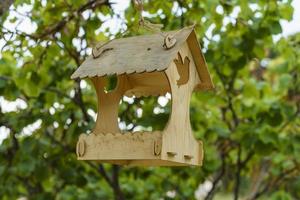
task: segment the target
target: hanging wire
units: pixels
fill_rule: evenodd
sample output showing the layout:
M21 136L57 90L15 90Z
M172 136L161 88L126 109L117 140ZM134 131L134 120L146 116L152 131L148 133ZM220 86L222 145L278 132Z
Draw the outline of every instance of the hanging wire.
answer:
M160 30L164 27L163 26L162 24L156 24L152 23L149 21L144 19L143 14L144 9L143 2L142 0L134 0L134 6L137 11L138 11L139 15L139 26L147 30L157 33L161 34L164 38L166 35Z
M179 30L172 34L167 34L163 32L162 31L163 25L161 24L156 24L152 23L149 21L144 19L143 14L144 9L143 2L142 0L134 0L133 2L135 8L139 14L139 23L138 21L139 26L149 31L160 34L164 39L164 43L163 46L165 49L169 49L173 47L176 43L175 35L185 29L183 29ZM94 47L92 50L92 54L94 59L95 59L101 56L101 54L105 52L106 51L111 50L114 48L105 49L99 53L99 51L102 47L106 45L112 41L116 39L116 38L113 39L106 42L105 42L99 46ZM119 35L124 36L130 30L126 30Z

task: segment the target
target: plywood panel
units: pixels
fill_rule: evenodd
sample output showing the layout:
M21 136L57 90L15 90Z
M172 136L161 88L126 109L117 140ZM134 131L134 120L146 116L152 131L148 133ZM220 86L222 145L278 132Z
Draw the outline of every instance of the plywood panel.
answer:
M131 37L126 38L116 39L99 48L98 51L105 51L102 55L95 59L90 55L83 63L74 73L71 78L79 78L109 75L114 74L121 74L128 73L126 74L137 73L159 71L165 70L180 48L182 44L193 30L193 27L187 27L175 35L176 41L175 46L167 50L163 48L164 38L161 34L155 34ZM170 32L166 32L166 34L171 34L178 31L172 31Z
M84 149L81 153L77 152L78 158L80 160L122 160L128 162L125 160L132 160L159 159L160 157L162 135L161 132L146 132L124 133L115 133L97 134L93 133L89 135L85 134L81 135L78 142L77 147L80 145Z
M196 165L202 165L202 143L196 140L193 135L190 122L190 116L189 111L190 99L195 86L201 82L197 74L195 65L194 61L190 59L191 61L189 67L189 81L185 84L177 86L177 84L180 77L175 63L172 63L170 67L166 71L171 86L172 102L172 111L170 116L169 121L163 133L162 160L166 160ZM183 59L184 58L187 57L191 59L192 55L186 42L182 48L179 52Z

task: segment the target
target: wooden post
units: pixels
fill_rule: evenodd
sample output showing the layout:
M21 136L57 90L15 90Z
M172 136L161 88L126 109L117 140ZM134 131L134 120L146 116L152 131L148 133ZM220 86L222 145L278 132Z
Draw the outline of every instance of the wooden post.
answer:
M169 121L163 133L162 159L171 161L185 163L194 164L198 165L202 163L202 143L200 143L194 138L190 122L190 115L189 111L190 99L194 89L200 82L200 80L197 74L195 65L192 59L185 59L188 58L193 58L187 44L185 43L181 49L179 53L185 62L189 62L189 65L180 62L181 66L177 66L178 64L177 60L171 63L169 67L166 71L167 76L170 83L172 98L172 109ZM189 73L189 80L184 84L177 80L183 79L184 74L178 74L180 73L184 73L184 71ZM178 71L178 67L188 67L189 69L182 70Z
M106 85L107 79L104 77L96 77L92 78L93 83L96 90L98 102L98 113L95 127L93 131L94 134L118 133L121 131L120 130L118 126L118 110L120 101L125 91L126 87L128 87L126 75L120 75L117 80L118 82L116 87L113 91L109 92L106 93L104 89Z

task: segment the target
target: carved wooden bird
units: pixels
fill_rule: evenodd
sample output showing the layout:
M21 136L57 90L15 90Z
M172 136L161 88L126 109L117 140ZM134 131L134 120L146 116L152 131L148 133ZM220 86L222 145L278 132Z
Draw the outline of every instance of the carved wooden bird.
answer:
M178 51L178 59L174 59L174 63L176 64L178 73L180 77L177 81L177 85L179 86L187 83L189 79L189 65L190 61L188 57L186 55L183 62L182 57L180 53Z

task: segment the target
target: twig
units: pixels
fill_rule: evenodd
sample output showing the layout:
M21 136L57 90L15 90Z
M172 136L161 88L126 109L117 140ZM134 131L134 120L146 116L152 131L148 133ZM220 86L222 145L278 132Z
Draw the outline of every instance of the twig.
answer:
M113 189L115 197L115 200L123 200L125 199L120 187L119 182L119 166L115 165L112 166L112 177L109 177L109 176L106 171L102 164L98 164L100 165L98 167L93 164L94 163L88 162L89 165L93 168L97 170L106 181L111 187Z
M222 162L222 164L221 169L219 173L215 178L212 184L212 188L211 189L208 193L205 198L205 200L210 200L212 199L217 185L224 175L225 173L226 165L225 158L225 154L221 156Z
M113 187L113 183L111 179L109 177L104 168L102 164L101 163L98 167L98 171L103 177L110 186Z
M274 187L283 179L288 175L292 173L299 168L297 167L299 166L296 166L288 170L284 171L278 175L276 179L272 181L269 181L268 184L266 184L264 188L256 193L255 195L254 193L252 200L258 199L260 196L267 192L272 188L276 188Z
M123 200L125 199L120 187L119 180L119 171L120 167L116 165L113 165L112 167L113 171L112 178L113 183L113 187L115 195L115 200Z
M82 112L84 119L86 122L90 122L91 118L89 116L85 107L85 105L82 98L82 91L80 85L81 80L80 79L76 79L75 94L73 99L75 103L79 106Z
M55 24L49 26L44 29L45 31L41 33L37 34L28 34L24 32L17 30L14 32L9 30L1 25L2 32L5 32L3 31L4 29L6 33L8 33L21 36L24 37L28 37L36 41L39 40L43 40L50 35L53 35L63 29L67 23L71 21L78 16L82 14L85 10L90 9L94 9L102 5L106 5L110 6L110 3L107 1L109 0L90 0L79 8L66 17L65 17L60 21ZM1 16L1 11L0 14Z
M240 144L238 148L237 165L236 163L237 167L236 175L235 179L236 177L236 181L234 189L234 200L238 200L239 195L240 179L240 175L242 167L241 160L241 154L242 152Z

